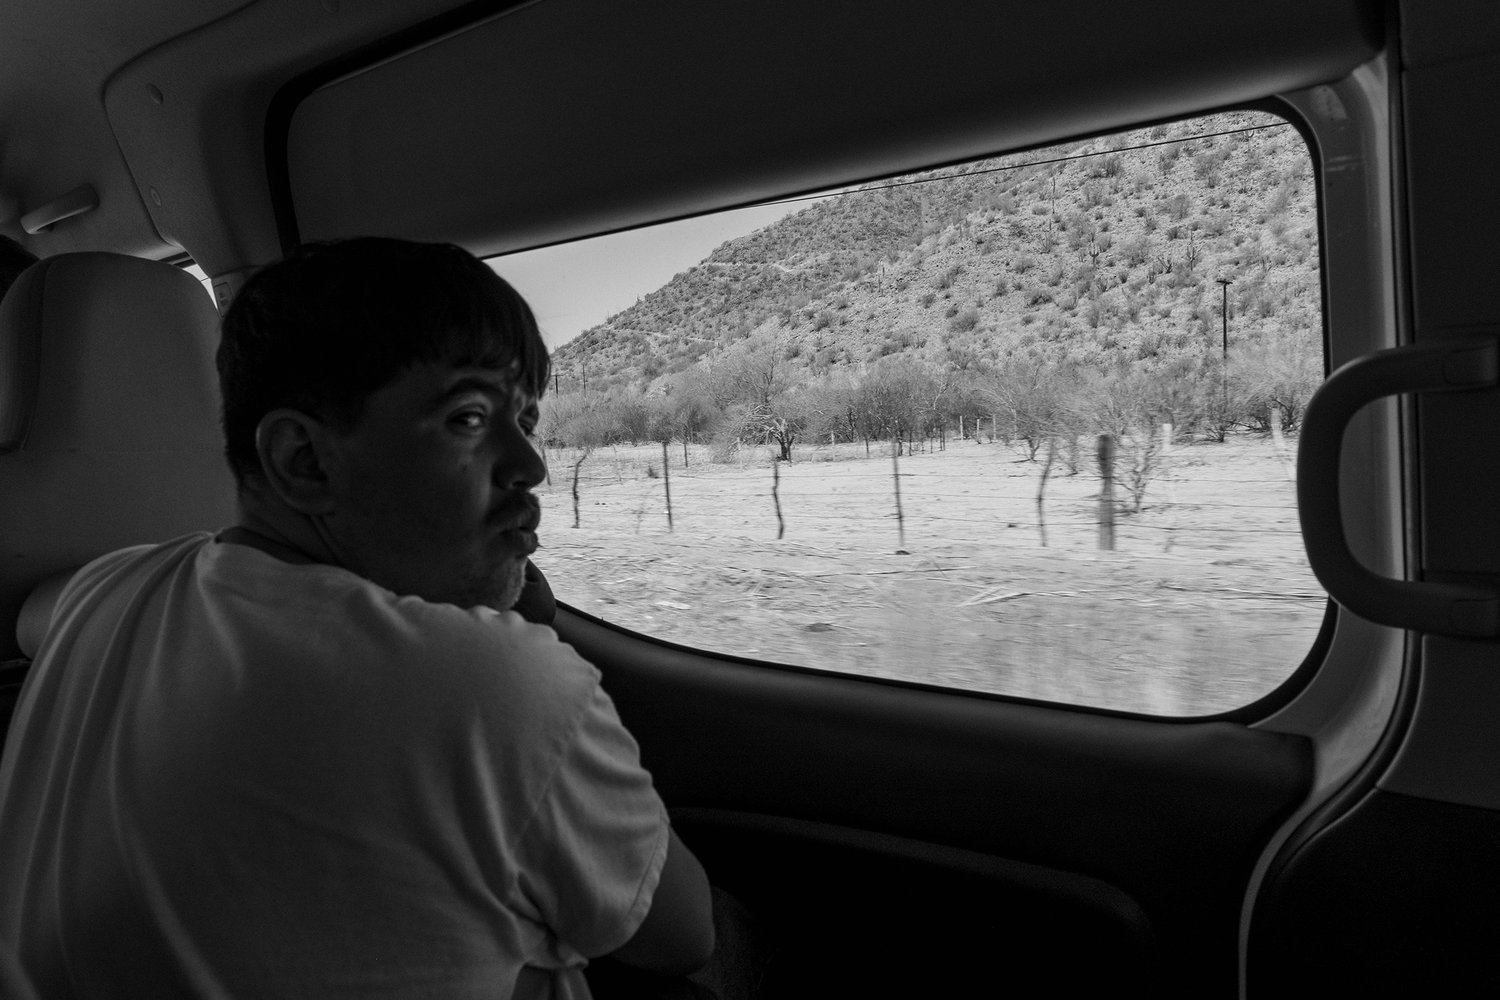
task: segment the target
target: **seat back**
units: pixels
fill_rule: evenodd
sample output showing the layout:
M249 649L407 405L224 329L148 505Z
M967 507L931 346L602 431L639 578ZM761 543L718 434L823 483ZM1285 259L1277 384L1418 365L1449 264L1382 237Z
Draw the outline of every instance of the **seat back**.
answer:
M234 483L223 458L215 365L218 319L213 303L195 278L173 265L109 253L76 253L46 258L24 272L0 302L0 585L0 662L22 654L17 628L25 602L39 584L114 549L228 525L234 518ZM34 619L27 633L38 635Z

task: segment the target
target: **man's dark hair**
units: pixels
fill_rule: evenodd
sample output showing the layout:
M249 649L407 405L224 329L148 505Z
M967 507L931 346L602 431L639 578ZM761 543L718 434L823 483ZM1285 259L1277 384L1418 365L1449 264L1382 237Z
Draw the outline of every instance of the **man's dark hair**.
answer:
M0 234L0 297L2 297L23 271L38 260L38 257L27 250L20 243L9 237Z
M306 245L254 275L243 287L224 316L217 360L222 396L226 457L241 486L262 472L254 438L263 415L282 406L299 410L347 433L359 422L370 395L416 364L444 361L467 367L514 368L519 384L539 398L547 385L550 361L532 312L522 297L489 267L458 246L369 237Z

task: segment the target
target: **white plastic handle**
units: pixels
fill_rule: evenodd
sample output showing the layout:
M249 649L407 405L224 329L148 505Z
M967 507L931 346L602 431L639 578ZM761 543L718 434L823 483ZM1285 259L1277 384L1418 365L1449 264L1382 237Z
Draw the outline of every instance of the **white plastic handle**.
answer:
M33 235L45 232L58 222L89 212L98 207L99 201L97 194L91 185L83 184L61 196L22 215L20 222L26 233Z
M1342 523L1339 480L1341 450L1346 427L1358 409L1382 397L1399 394L1491 388L1500 380L1500 346L1493 335L1383 350L1353 360L1334 372L1312 397L1305 413L1299 450L1297 495L1302 532L1311 567L1332 598L1352 612L1371 621L1428 633L1464 637L1500 637L1500 587L1396 580L1372 572L1359 562L1349 548Z

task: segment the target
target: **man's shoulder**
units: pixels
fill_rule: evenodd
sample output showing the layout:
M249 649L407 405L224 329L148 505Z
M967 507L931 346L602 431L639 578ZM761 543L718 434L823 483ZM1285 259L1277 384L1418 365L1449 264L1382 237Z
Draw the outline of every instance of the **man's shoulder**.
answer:
M516 767L539 754L550 761L561 746L570 744L601 696L599 671L547 627L527 622L516 613L432 603L413 598L393 598L376 588L365 597L370 603L342 631L346 644L324 644L315 663L307 664L320 702L383 706L378 713L400 732L419 733L434 749L464 745L467 753L485 754L483 747L502 748L501 756L516 757ZM518 747L529 748L527 754L515 754Z
M212 533L200 531L186 534L164 542L131 546L115 550L100 556L81 566L75 574L75 579L104 576L115 572L157 564L181 561L192 557L201 549L212 541Z
M85 563L74 572L58 594L57 603L75 603L81 600L106 598L123 586L138 587L141 581L168 568L189 564L201 548L213 538L208 532L195 532L162 543L138 545L112 551Z
M484 686L499 683L528 690L538 697L566 696L572 699L587 696L599 684L599 671L559 638L552 628L527 621L515 611L498 612L487 607L463 609L454 605L430 603L417 598L398 598L390 606L402 629L408 629L413 649L426 661L441 663L449 681Z
M466 608L393 593L347 570L319 565L266 564L270 557L256 551L249 554L264 574L247 591L242 574L229 574L222 562L212 568L216 581L234 580L243 613L262 619L256 630L305 668L333 682L370 683L377 674L383 687L410 699L414 710L423 703L453 711L457 703L530 711L563 710L588 702L599 684L599 672L549 627L532 623L513 611L498 612L486 607ZM353 661L362 665L355 673L321 668Z
M320 564L292 564L247 546L215 541L212 535L200 534L108 554L83 568L69 585L69 603L81 616L118 605L122 614L159 614L172 619L180 644L190 634L240 657L251 657L266 684L295 687L309 697L337 698L374 685L392 699L405 700L416 715L426 706L461 717L465 703L479 712L549 716L571 715L593 699L600 673L547 626L530 623L515 612L441 604L395 594L346 569ZM200 635L211 621L216 639Z

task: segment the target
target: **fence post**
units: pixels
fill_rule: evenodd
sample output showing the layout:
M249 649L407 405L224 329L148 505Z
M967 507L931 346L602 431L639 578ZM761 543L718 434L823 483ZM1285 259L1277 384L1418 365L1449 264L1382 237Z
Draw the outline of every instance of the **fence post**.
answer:
M1113 468L1115 449L1115 441L1111 434L1099 434L1097 445L1097 452L1102 480L1099 507L1099 546L1101 550L1112 551L1115 547L1114 521L1115 515Z
M574 518L573 526L576 530L580 526L579 507L579 492L578 488L579 470L584 461L589 457L590 450L586 448L573 466L572 487L572 494Z
M781 540L784 535L784 521L779 501L779 461L773 457L772 463L773 477L772 493L773 503L778 523L778 530L777 539Z
M1047 483L1056 455L1057 447L1055 438L1049 437L1047 456L1041 472L1036 499L1037 512L1041 546L1047 547L1047 540L1044 505L1044 496Z
M663 440L662 444L663 460L663 477L666 505L666 514L669 532L673 530L673 518L670 488L670 479L668 453L668 442Z
M892 454L894 495L897 521L898 525L898 554L905 554L904 529L904 521L899 482L899 457L900 447L899 440L893 444Z
M1291 457L1286 442L1283 430L1282 409L1277 405L1273 404L1270 408L1269 416L1270 428L1275 451L1288 481L1295 484L1295 462Z
M1161 447L1161 476L1163 483L1162 488L1166 498L1167 510L1164 529L1165 535L1164 552L1170 552L1174 541L1173 534L1176 526L1177 514L1176 492L1174 486L1174 469L1172 463L1172 455L1174 432L1174 425L1168 422L1161 425L1162 442Z

